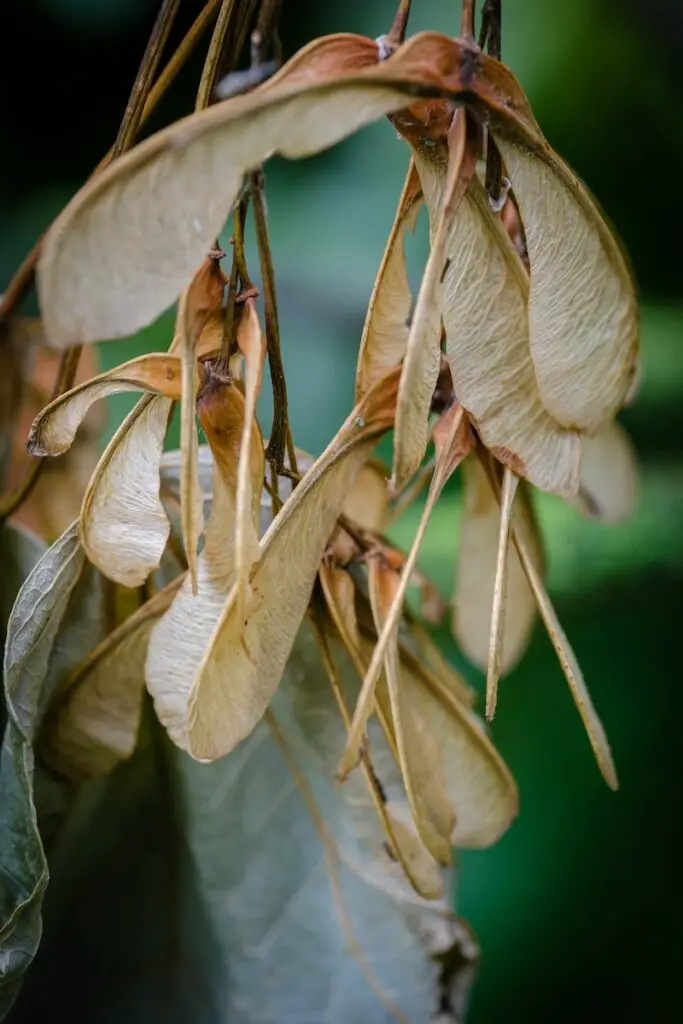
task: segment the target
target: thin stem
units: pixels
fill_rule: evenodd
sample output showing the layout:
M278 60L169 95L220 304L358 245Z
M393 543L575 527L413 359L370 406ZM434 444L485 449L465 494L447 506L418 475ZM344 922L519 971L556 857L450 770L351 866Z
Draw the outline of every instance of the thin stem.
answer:
M480 34L478 44L481 50L488 45L488 53L497 60L501 60L501 39L502 21L501 0L486 0L482 9L482 18Z
M249 180L262 280L267 345L274 403L273 420L267 454L279 473L284 469L284 455L286 446L291 470L297 473L297 462L289 424L286 382L281 351L274 271L268 235L263 188L264 182L263 173L259 170L250 173Z
M190 28L187 34L167 64L148 95L140 121L140 126L147 121L186 62L209 24L221 0L209 0ZM0 300L0 319L7 317L24 298L33 284L35 267L41 252L43 234L24 259L12 278ZM98 164L92 174L99 172L110 162L114 155L113 146Z
M462 0L462 6L460 36L464 39L474 41L475 37L474 25L475 19L475 12L476 0Z
M401 0L391 28L387 36L388 41L392 44L397 46L403 43L405 39L411 7L412 0Z
M279 62L281 55L281 48L277 28L282 0L262 0L256 28L252 34L251 40L252 52L252 66L258 66L265 62L265 49L269 43L272 48L275 59Z
M209 106L212 101L215 87L224 52L226 38L233 19L235 0L223 0L216 23L203 69L196 99L195 110L199 111Z
M113 149L113 156L116 157L127 151L133 144L140 125L145 103L150 91L165 46L167 41L180 4L180 0L164 0L151 33L139 68L136 76Z
M23 478L14 490L0 498L0 524L10 517L29 496L36 485L44 467L46 457L32 459ZM57 378L50 401L58 397L65 392L73 385L82 349L80 346L67 349L62 353Z

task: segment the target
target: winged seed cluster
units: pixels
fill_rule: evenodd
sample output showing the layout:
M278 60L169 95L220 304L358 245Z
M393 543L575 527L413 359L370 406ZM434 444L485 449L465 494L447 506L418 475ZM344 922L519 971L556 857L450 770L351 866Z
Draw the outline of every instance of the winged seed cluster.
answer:
M70 571L50 613L58 631L77 581L87 570L128 598L113 630L95 641L54 689L38 739L41 756L56 772L78 781L103 775L135 751L146 689L172 742L197 761L213 763L265 728L291 758L321 730L329 782L336 773L356 810L365 856L341 849L386 892L428 908L446 926L444 888L452 847L486 847L500 838L517 814L517 787L473 709L474 694L442 657L420 622L444 611L415 566L429 518L449 477L460 468L464 491L451 628L467 657L487 671L487 717L495 712L498 679L521 658L537 613L547 628L606 782L618 786L608 741L545 588L542 544L530 502L533 488L555 494L611 522L631 510L635 471L630 445L614 418L631 393L637 366L638 314L627 262L592 197L545 140L516 78L472 42L426 32L402 42L343 34L315 40L256 89L195 113L147 139L96 176L76 195L47 233L37 271L45 336L58 349L130 335L179 299L175 333L167 353L146 354L74 387L44 408L31 427L29 450L40 457L66 453L93 403L118 392L143 393L103 454L88 484L79 519L42 558L25 587ZM316 460L289 446L286 461L266 446L255 414L265 359L272 349L239 244L254 171L275 152L294 159L322 151L366 124L387 116L406 142L407 177L370 301L359 350L354 409ZM403 246L423 204L430 218L430 251L414 303L408 283ZM385 540L389 522L425 488L428 494L412 547L406 555ZM499 199L484 182L485 154L497 154L507 181ZM163 455L169 416L181 404L181 450ZM235 227L232 268L214 242L233 210ZM285 688L296 714L308 714L310 736L297 742L294 719L282 712ZM394 431L392 472L372 457L379 439ZM27 669L11 645L8 691ZM407 588L421 587L420 610L404 606ZM331 700L333 727L312 709ZM144 588L137 609L130 588ZM451 945L450 933L429 951ZM197 419L208 444L199 445Z

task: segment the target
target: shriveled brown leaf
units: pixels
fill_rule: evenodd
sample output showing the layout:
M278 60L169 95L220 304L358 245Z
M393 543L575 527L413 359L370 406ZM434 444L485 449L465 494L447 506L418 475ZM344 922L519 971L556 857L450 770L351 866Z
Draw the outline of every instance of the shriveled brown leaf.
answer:
M431 241L429 256L421 284L407 341L400 386L395 430L392 487L398 490L418 470L426 451L429 435L429 412L441 364L441 319L444 270L449 252L449 241L461 202L475 170L477 152L468 144L466 111L462 109L456 113L449 137L448 162L444 186L438 208L430 208Z
M397 622L388 641L384 661L384 671L389 700L384 714L390 718L395 736L401 770L417 831L426 848L439 863L446 865L450 864L450 839L455 823L454 812L446 798L438 751L434 749L433 741L414 699L414 689L404 681L399 654ZM383 562L381 555L369 558L368 573L369 594L376 631L380 635L395 600L400 584L400 576ZM377 699L382 703L382 685L377 690Z
M71 779L81 781L106 775L121 761L133 755L139 730L145 686L144 670L146 653L151 629L169 606L182 582L182 577L177 578L128 618L96 648L72 678L44 727L40 746L42 756L52 769Z
M237 593L234 587L209 638L198 649L172 650L166 644L155 667L156 684L151 678L148 661L148 683L155 688L159 714L175 741L197 758L211 760L229 753L254 727L264 713L278 685L305 611L326 545L354 478L380 436L393 425L397 385L397 372L379 381L352 413L330 444L292 493L261 541L261 554L252 571L250 582L253 598L246 623L237 617ZM160 705L161 687L164 699L173 700L174 692L185 691L190 684L189 707L183 698L185 717L181 730ZM290 575L288 565L296 569Z
M635 506L638 488L638 470L636 454L628 435L618 422L612 421L599 429L595 435L582 437L580 484L577 504L585 514L596 517L607 523L617 523L629 517Z
M380 635L369 667L366 673L353 717L345 751L340 764L339 773L343 778L357 763L365 732L366 724L373 708L376 684L382 669L385 654L401 615L406 592L416 563L419 551L431 514L445 483L458 465L471 449L471 437L463 409L458 404L446 412L435 428L436 466L425 505L410 552L404 563L399 586L396 591L391 609L387 612L384 627Z
M244 305L244 310L237 331L237 343L245 362L245 394L244 427L242 434L238 468L235 537L235 558L236 584L238 591L239 617L243 618L249 591L249 575L251 567L258 554L258 533L254 534L252 526L252 510L255 493L260 498L263 480L263 462L261 462L261 479L257 479L258 465L254 466L251 456L252 438L256 433L256 442L263 451L263 440L256 419L256 404L261 387L266 348L254 300L249 298Z
M405 354L409 334L408 323L412 302L404 249L407 231L414 229L423 200L420 182L413 162L411 161L383 258L376 278L367 313L360 345L356 378L356 401L360 401L363 395L374 382L399 363Z
M168 423L173 407L173 401L162 396L146 395L134 408L121 425L104 452L88 485L83 501L80 520L81 541L89 559L107 577L129 587L141 586L152 571L158 567L168 539L170 525L159 496L160 485L159 470Z
M180 294L220 230L240 188L244 174L277 152L294 159L322 151L369 123L411 102L416 95L460 94L465 87L461 70L467 71L466 55L456 43L459 65L446 82L432 61L433 33L410 39L391 59L379 64L379 48L374 41L346 35L315 41L292 59L270 82L248 94L232 98L182 120L140 144L88 183L63 211L46 236L38 269L38 286L46 332L53 345L64 346L127 335L151 321Z
M181 521L184 545L193 589L197 587L197 548L203 525L203 496L198 475L197 459L198 439L196 420L196 400L198 381L197 345L201 334L211 316L220 310L224 286L223 274L216 259L208 258L202 264L181 296L178 306L176 328L181 367L182 394L180 431L181 451Z
M77 386L51 402L36 418L31 428L27 444L28 451L35 456L57 456L66 451L71 445L81 423L94 403L115 394L128 392L143 391L176 399L180 397L180 362L175 356L168 354L149 354L134 359Z
M490 628L495 586L497 541L499 537L500 507L479 461L473 457L463 464L463 508L459 531L459 543L453 604L452 630L463 653L479 668L486 672L489 654ZM507 548L505 595L506 611L502 629L500 671L504 675L517 663L526 648L536 615L536 603L514 545ZM518 493L512 520L524 538L534 565L540 574L543 570L543 553L541 540L531 509L528 497L522 487Z
M473 179L454 220L447 247L449 261L443 280L443 320L446 332L447 355L456 395L474 422L484 444L501 462L542 489L566 496L577 494L579 471L580 441L577 434L560 426L542 406L529 346L528 311L528 276L499 219L491 213L485 191L477 179ZM415 157L431 219L438 218L446 178L440 165Z
M145 673L149 691L154 699L157 715L173 740L184 749L191 749L191 739L194 722L193 689L198 667L202 662L235 583L235 530L237 515L238 464L245 423L245 401L243 393L236 384L219 384L205 391L199 402L199 416L214 456L213 499L211 515L205 531L205 542L197 564L197 591L193 590L191 577L187 576L172 606L152 631L148 651ZM254 479L263 479L264 455L260 432L252 432L249 460ZM250 545L258 540L261 490L252 484L252 504L250 510ZM236 666L223 663L221 670L225 685L232 685ZM215 727L219 730L223 725L216 720Z

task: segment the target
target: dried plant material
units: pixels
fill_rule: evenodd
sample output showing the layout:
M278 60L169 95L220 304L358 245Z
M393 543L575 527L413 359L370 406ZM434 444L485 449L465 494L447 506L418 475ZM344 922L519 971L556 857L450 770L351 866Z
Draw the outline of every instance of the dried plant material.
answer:
M552 151L539 132L515 122L516 136L496 133L496 142L505 162L523 220L530 265L529 321L531 349L541 400L553 417L568 428L593 432L614 415L624 403L636 373L639 332L637 305L629 270L619 246L590 195L563 161Z
M636 455L628 435L618 422L612 421L604 426L593 436L583 436L582 441L580 483L577 504L585 514L596 517L607 523L617 523L629 517L633 511L636 501L638 485L638 469Z
M412 689L411 704L419 711L431 749L440 760L440 775L444 782L445 794L455 815L455 826L451 836L452 845L457 848L485 848L497 842L517 816L518 810L517 788L510 772L486 734L480 719L468 708L455 698L450 689L442 684L435 688L438 678L430 677L431 686L404 661L403 668L403 682Z
M528 314L528 277L499 219L491 213L485 191L475 177L459 207L448 242L448 263L443 282L443 321L446 332L446 350L456 395L471 418L485 446L497 459L542 489L570 497L578 492L580 441L577 434L561 427L541 405L529 343ZM437 218L445 183L442 168L415 157L432 222Z
M258 553L258 535L253 528L253 504L255 495L260 499L263 482L264 463L263 458L255 463L251 456L253 435L257 434L256 445L263 453L263 441L256 419L256 404L261 387L266 348L254 300L249 298L245 303L242 316L237 331L237 343L245 362L245 396L244 421L238 465L235 534L235 563L238 609L239 618L244 617L249 591L249 573Z
M486 672L489 656L490 628L495 586L497 542L499 538L500 508L485 473L477 459L471 458L463 464L463 507L459 530L459 542L453 603L452 631L461 649L474 665ZM536 602L514 546L508 544L505 574L505 615L500 636L501 649L500 673L505 674L515 666L526 649L536 615ZM512 520L524 539L537 572L543 572L543 554L541 540L523 484L518 493Z
M52 344L59 347L128 335L152 320L176 299L213 243L238 195L244 174L275 153L294 159L324 150L369 123L410 103L417 96L463 91L458 68L445 83L429 58L440 37L427 34L410 39L391 59L379 64L379 50L375 42L346 34L314 42L293 58L272 80L247 95L235 97L182 120L145 141L94 178L77 194L48 231L38 267L38 286L46 332ZM128 214L124 219L118 214L124 202ZM455 57L465 63L456 43Z
M500 522L493 592L486 686L486 716L489 721L494 717L497 702L498 684L502 670L502 647L506 601L508 550L510 524L517 487L519 480L508 468L504 468L499 518Z
M344 740L344 726L306 616L302 624L283 679L267 717L234 755L202 767L183 757L178 759L178 783L200 892L221 894L221 900L207 899L209 923L225 962L234 965L223 1005L230 1019L267 989L277 1021L285 1004L292 1021L324 1021L335 1024L375 1020L421 1024L431 1021L442 994L444 959L458 932L447 903L421 900L409 886L401 865L393 859L373 799L360 772L344 786L334 785L334 767ZM400 777L378 734L373 763L387 797L387 814L409 834L413 828L400 797ZM348 704L356 684L353 668L333 641L331 651ZM267 936L267 956L253 957L255 936ZM302 985L302 969L316 979L315 985ZM303 959L297 938L303 926L306 945Z
M181 366L182 392L180 433L181 449L181 523L183 540L193 591L197 586L197 547L203 527L203 496L198 476L197 458L198 438L196 419L196 401L198 382L197 346L202 331L209 320L221 307L225 281L217 259L207 258L202 264L181 296L178 306L176 329Z
M360 469L350 491L345 500L342 511L359 529L380 534L386 528L389 512L389 499L387 473L383 464L376 460L370 459Z
M126 586L133 587L142 585L152 571L158 567L168 539L170 525L159 496L159 470L168 423L174 401L161 396L147 395L135 407L121 425L104 452L86 490L80 516L80 537L88 558L107 577Z
M418 836L410 815L402 815L403 806L395 801L389 802L380 783L368 750L364 750L361 760L361 767L365 785L392 853L402 865L411 884L418 894L427 899L437 899L443 895L444 883L443 873ZM345 728L350 726L350 718L344 688L332 654L329 624L313 620L311 624L325 670ZM360 651L360 638L358 637L358 651Z
M360 400L372 384L401 361L405 354L409 334L408 323L412 305L412 298L408 279L404 247L407 232L413 230L423 201L420 183L413 161L411 161L383 258L376 278L367 313L360 345L356 378L356 401Z
M496 843L518 814L518 795L515 783L507 767L489 739L480 719L453 694L448 686L437 676L420 674L412 657L401 656L401 683L408 692L410 706L420 719L434 769L443 785L443 791L454 816L454 828L451 834L452 845L457 848L484 848ZM363 620L363 655L369 659L372 651L369 633Z
M70 679L67 687L46 722L41 739L41 755L53 770L77 782L109 774L118 763L132 756L138 737L145 688L144 665L151 629L169 606L182 582L179 577L128 618L99 645Z
M594 707L578 662L560 623L549 596L546 591L522 532L512 523L512 536L523 568L537 603L540 614L556 653L585 728L599 768L608 786L615 791L618 787L618 780L608 740L602 723Z
M387 613L383 630L380 634L370 665L365 676L354 714L345 750L339 769L340 777L345 777L358 762L368 719L373 709L375 689L383 664L386 651L401 615L406 592L414 569L419 551L431 514L445 483L471 449L472 442L464 410L456 404L444 414L433 430L436 450L436 464L425 505L410 552L405 562L391 608Z
M440 647L420 624L413 615L409 615L409 627L401 638L407 648L403 657L413 657L415 670L424 675L435 676L450 690L454 698L471 707L476 703L477 691L456 671L442 652Z
M412 699L414 692L405 682L402 676L398 644L398 623L388 642L384 660L384 670L389 699L389 715L395 737L401 771L417 831L426 848L438 862L446 866L450 863L450 839L455 823L454 813L444 794L445 779L441 776L439 758L418 707ZM376 630L381 635L388 614L393 606L400 583L400 576L383 562L379 554L369 558L368 569L369 596ZM382 702L380 686L376 699Z
M438 210L430 209L431 237L430 252L422 280L408 337L399 393L395 431L392 488L401 488L418 470L426 452L429 434L429 414L441 364L441 318L444 269L449 252L449 241L460 205L476 168L476 152L467 140L467 120L465 110L456 112L449 134L448 162L445 182Z
M175 356L164 354L149 354L132 360L75 387L49 404L39 415L32 425L27 445L30 454L37 456L57 456L66 451L72 444L79 426L94 403L115 394L128 392L145 391L175 399L180 398L180 362Z
M337 566L331 561L324 561L319 568L319 577L329 612L345 647L353 659L357 667L360 663L360 637L355 605L356 584L349 572L344 568ZM365 674L362 666L360 674Z
M293 491L261 542L261 555L252 572L250 581L253 597L246 623L237 617L237 593L234 587L208 641L199 649L180 651L166 643L154 667L154 681L148 664L148 682L155 695L158 712L173 739L197 758L211 760L229 753L257 724L276 690L307 606L324 550L354 478L380 436L390 428L394 418L398 372L383 378L354 410L331 443ZM160 687L171 701L174 692L189 687L189 699L183 702L183 721L180 725L160 704ZM287 566L296 567L296 574L288 575Z
M150 640L145 671L148 689L154 699L157 715L173 740L184 749L190 749L193 724L193 690L196 677L235 582L235 533L237 514L238 465L245 422L245 398L238 386L210 379L199 401L199 416L214 458L212 512L205 531L205 542L197 564L197 592L188 574L170 609L153 629ZM249 460L253 473L248 541L250 545L257 543L259 528L260 484L263 479L264 455L259 429L252 432ZM226 672L225 663L221 666L225 683L232 686L235 665ZM220 729L222 724L215 721L215 728Z

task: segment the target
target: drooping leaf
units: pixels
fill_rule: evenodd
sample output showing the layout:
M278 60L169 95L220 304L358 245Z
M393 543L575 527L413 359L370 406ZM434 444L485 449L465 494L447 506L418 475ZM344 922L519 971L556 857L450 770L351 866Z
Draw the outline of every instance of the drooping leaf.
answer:
M244 421L239 458L237 482L235 535L235 566L240 618L244 614L249 588L249 572L258 552L258 533L254 531L253 518L254 497L260 498L263 483L264 459L256 453L255 460L252 454L252 437L254 447L263 453L263 441L256 417L256 402L260 392L266 349L254 301L249 298L244 305L244 311L237 330L237 343L245 362L245 392Z
M453 633L464 654L479 668L486 671L489 657L490 632L496 575L496 553L499 534L500 508L486 476L477 459L468 459L463 466L463 513L460 521L452 622ZM536 616L536 603L514 545L508 545L506 558L505 613L502 630L500 671L504 675L511 670L525 651ZM541 539L533 517L528 498L522 488L518 494L512 518L519 532L523 535L535 567L540 574L543 570L543 555Z
M383 258L376 278L367 313L360 345L356 378L356 401L359 401L372 384L399 363L405 354L408 338L408 320L411 310L412 300L407 273L404 247L407 230L413 230L423 201L419 177L411 161Z
M58 456L70 448L79 426L93 404L112 395L126 392L145 391L177 400L180 396L180 362L175 356L164 354L149 354L130 361L100 375L72 389L53 401L41 412L32 425L27 444L30 454L38 456Z
M54 345L64 346L127 335L151 321L178 296L213 243L239 191L244 174L277 152L292 159L322 151L365 125L405 105L418 95L459 94L463 88L457 68L446 83L430 59L436 36L427 34L413 38L388 60L380 64L378 43L358 36L343 35L315 41L298 54L266 85L187 117L142 143L93 179L73 199L47 233L38 268L39 297L47 334Z
M148 395L141 399L121 425L104 452L90 481L83 500L80 521L81 540L88 557L108 578L129 587L141 586L159 564L169 536L169 522L159 496L159 468L169 419L174 401L162 396Z
M145 670L148 688L154 699L157 715L175 742L186 749L191 746L193 719L192 695L197 669L214 634L217 624L235 584L236 572L236 538L238 468L244 430L246 405L243 393L236 385L219 385L205 391L199 402L199 416L214 455L213 495L211 515L205 533L205 545L198 559L197 592L193 591L191 578L187 577L171 607L152 631ZM252 431L248 459L251 474L251 506L248 510L247 539L250 546L258 543L259 516L264 465L264 452L260 431Z
M447 480L471 449L472 441L464 411L459 405L455 405L445 413L435 428L436 464L427 499L411 549L402 569L400 581L391 607L386 614L385 622L363 682L339 771L342 777L346 776L357 763L365 732L366 724L373 708L375 689L383 664L385 654L401 615L406 592L417 560L419 549L427 527L431 513Z
M594 436L582 436L580 483L577 505L586 513L608 523L617 523L629 517L635 507L638 488L638 471L636 454L628 435L618 422L612 421L601 428Z
M167 642L153 659L151 644L148 666L148 683L157 703L157 710L173 739L201 760L223 756L251 731L262 716L277 687L309 599L324 550L354 479L378 439L393 423L398 371L379 381L355 409L320 458L314 464L285 503L261 542L261 554L250 575L252 598L246 623L238 617L237 591L234 587L211 634L194 632L199 642L182 647ZM232 666L228 677L225 664Z
M145 686L145 663L150 632L161 615L168 609L182 581L182 577L178 577L118 626L87 658L70 679L50 712L42 733L40 747L42 758L60 774L77 782L109 774L119 762L132 756L138 739Z
M503 463L540 488L570 497L578 490L580 442L577 434L560 426L542 406L529 346L528 313L528 276L499 219L492 214L483 188L476 177L471 183L452 225L447 250L449 261L443 279L443 320L446 332L446 349L456 396L471 417L485 446ZM415 155L431 219L438 218L446 178L439 166Z
M395 490L402 487L419 468L427 449L429 412L441 364L441 322L444 270L449 253L449 243L454 223L459 217L458 211L476 167L476 149L469 143L466 112L461 109L456 114L449 133L448 158L444 188L438 208L430 207L430 249L407 342L399 393L395 431L392 485Z
M418 708L412 699L414 691L406 683L402 675L398 644L398 624L389 639L384 660L384 670L389 700L388 712L395 734L400 766L417 831L426 847L438 862L445 865L450 863L450 840L455 823L455 814L444 793L445 781L440 773L439 755ZM369 594L376 631L380 635L401 581L398 573L382 563L381 554L369 559L368 574ZM382 701L380 685L377 700Z
M42 814L37 798L42 797L45 815L53 816L60 811L63 796L46 785L39 791L43 778L34 760L33 742L50 700L61 687L72 669L100 640L105 627L102 596L99 587L101 579L87 564L78 537L77 524L73 524L36 564L19 591L8 622L4 661L4 685L8 719L0 756L0 974L0 1017L4 1015L16 996L23 973L31 963L41 935L41 901L48 879L47 863L38 822Z
M247 1024L257 1013L263 1022L321 1020L341 1024L356 1020L429 1024L440 1010L440 967L432 957L449 948L455 936L454 923L443 904L424 903L412 891L384 847L384 835L360 776L341 787L334 785L334 767L344 741L344 728L305 619L280 687L266 718L234 755L203 768L180 756L183 802L191 845L214 934L221 946L223 970L231 982L223 1010L235 1024ZM399 782L389 752L378 752L376 768L390 801ZM354 674L347 662L340 672L345 681Z

